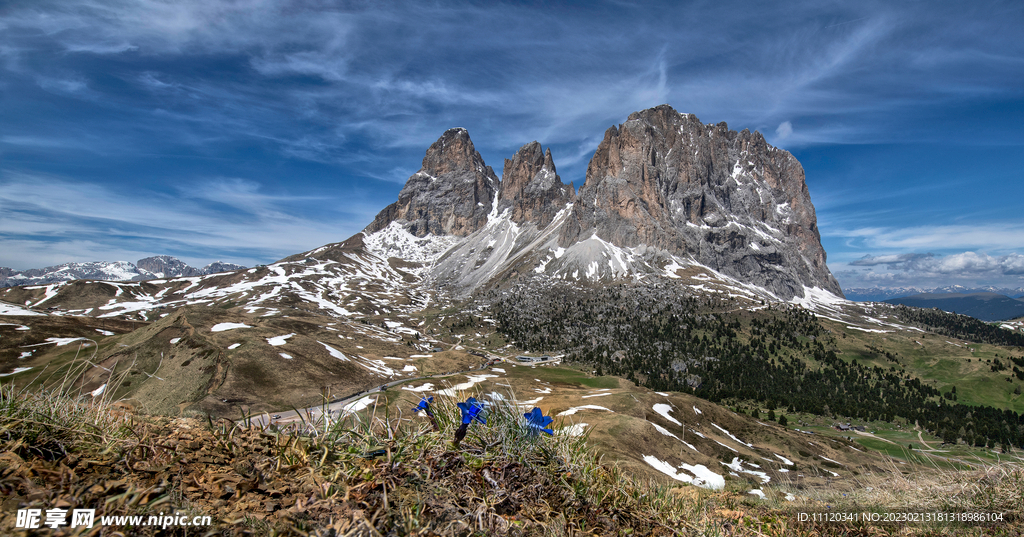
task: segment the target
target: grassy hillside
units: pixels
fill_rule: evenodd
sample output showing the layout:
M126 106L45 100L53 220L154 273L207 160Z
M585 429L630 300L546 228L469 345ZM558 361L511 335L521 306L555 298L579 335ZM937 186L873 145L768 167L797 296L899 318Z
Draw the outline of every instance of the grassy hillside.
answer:
M1011 358L1024 358L1024 348L1006 347L977 343L931 333L893 330L885 333L871 333L848 328L825 320L824 325L840 335L835 342L844 359L856 359L862 363L887 369L894 368L916 378L920 378L943 393L949 392L955 385L958 402L971 405L987 405L1020 413L1024 412L1024 400L1019 393L1014 393L1018 387L1024 386L1024 380L1014 373ZM994 371L995 359L1008 367Z
M1002 463L968 471L904 474L895 466L883 470L871 489L857 486L805 491L770 491L764 501L733 487L712 491L690 486L678 487L636 478L619 467L603 464L584 436L531 437L522 425L517 408L495 403L485 425L475 424L460 447L452 446L450 434L459 417L453 405L439 402L434 408L442 431L435 433L422 417L402 417L381 409L335 422L308 423L298 431L257 430L232 422L208 423L186 418L160 418L136 414L102 400L87 401L52 392L18 392L6 384L0 392L0 487L6 499L0 529L5 535L28 535L36 532L15 528L15 508L95 508L98 516L169 513L211 517L212 525L201 529L229 535L585 535L958 535L962 534L1009 535L1020 531L1024 477L1020 466ZM801 520L800 513L879 512L934 510L1001 513L1003 521L984 523L926 523ZM105 528L127 535L196 535L196 529L175 527L163 529L123 524ZM95 529L64 527L47 535L95 534Z
M238 306L178 308L149 323L73 317L8 317L0 327L0 371L8 417L0 431L14 459L0 459L0 488L22 505L103 503L114 514L167 506L215 515L229 532L341 533L534 534L584 533L806 535L857 533L955 534L968 528L946 524L890 526L799 522L800 511L983 507L1002 510L1008 524L981 527L986 532L1019 531L1020 505L1003 501L1019 484L1020 450L985 435L996 429L978 406L1022 412L1015 367L1020 348L941 335L879 310L820 318L790 307L738 308L733 301L709 297L672 300L620 291L614 300L551 296L560 311L546 311L543 303L525 302L516 318L506 310L436 303L416 314L378 314L342 319L299 311L257 316ZM410 410L424 393L434 394L451 415L454 402L471 396L508 409L506 423L521 421L522 411L536 405L555 418L559 436L526 442L508 440L516 427L474 426L460 448L451 445L451 426L437 433ZM285 431L257 431L217 418L314 406L327 394L342 396L415 377L383 393L360 394L366 411ZM941 426L878 406L891 400L961 410ZM514 357L526 349L572 361L538 368L509 362L478 372L488 356ZM713 491L696 485L700 479L714 474L723 483ZM832 425L848 421L867 427L865 432L834 430ZM970 337L978 327L954 323L952 327ZM58 481L62 464L76 474ZM195 421L209 412L214 422Z
M48 384L66 376L84 393L117 385L114 397L147 413L177 415L188 410L230 417L246 412L274 411L317 404L324 393L348 395L404 377L465 369L479 365L484 360L450 344L436 341L401 322L382 317L340 321L333 317L301 314L266 316L251 315L242 308L210 308L189 306L171 311L152 324L81 317L7 317L12 321L0 325L0 365L9 376L0 378L20 386Z

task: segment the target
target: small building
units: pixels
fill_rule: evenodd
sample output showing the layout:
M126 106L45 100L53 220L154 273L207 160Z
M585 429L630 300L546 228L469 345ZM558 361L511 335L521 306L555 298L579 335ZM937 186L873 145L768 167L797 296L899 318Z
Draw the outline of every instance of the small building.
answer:
M537 360L537 358L529 356L521 355L520 355L516 357L517 361L525 363L531 363Z

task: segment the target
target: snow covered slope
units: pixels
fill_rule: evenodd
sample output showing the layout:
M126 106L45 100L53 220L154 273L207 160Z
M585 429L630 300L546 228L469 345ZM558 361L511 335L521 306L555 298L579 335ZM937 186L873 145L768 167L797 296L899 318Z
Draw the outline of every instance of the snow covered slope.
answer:
M363 249L361 234L343 243L333 244L287 258L271 265L225 273L139 282L101 282L75 281L11 288L0 291L0 300L37 309L50 309L62 314L154 320L166 314L164 310L193 305L220 306L241 306L250 314L271 315L286 309L316 312L337 317L387 313L421 307L430 299L414 285L420 280L413 273L418 265L410 263L396 263L406 268L396 268L385 259Z

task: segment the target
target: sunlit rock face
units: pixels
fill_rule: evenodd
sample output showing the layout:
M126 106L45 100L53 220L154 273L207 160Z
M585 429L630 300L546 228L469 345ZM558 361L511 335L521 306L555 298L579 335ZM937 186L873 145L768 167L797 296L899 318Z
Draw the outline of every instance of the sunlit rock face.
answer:
M728 275L768 289L783 298L802 294L803 287L820 287L840 296L842 291L828 269L802 167L789 152L768 145L760 133L730 131L725 123L704 125L692 114L682 114L665 105L631 114L625 123L609 128L589 165L586 179L558 241L563 248L593 235L620 247L652 246L679 255L691 256L697 262Z
M484 164L482 157L475 149L467 131L461 128L453 128L445 132L427 151L420 170L411 176L400 193L398 201L386 207L364 231L370 234L385 229L393 222L397 222L414 236L423 237L429 234L465 236L479 229L485 224L494 204L499 182L492 169Z

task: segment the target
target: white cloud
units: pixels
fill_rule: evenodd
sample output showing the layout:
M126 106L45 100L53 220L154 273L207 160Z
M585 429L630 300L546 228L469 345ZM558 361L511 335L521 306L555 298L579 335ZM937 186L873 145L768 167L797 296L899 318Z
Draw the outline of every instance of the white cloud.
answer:
M828 235L844 239L849 250L838 255L830 255L829 267L844 288L875 287L873 286L932 288L956 284L969 286L982 286L989 285L1012 288L1024 286L1024 238L1024 224L1013 222L989 222L976 225L917 226L904 228L884 227L859 227L847 229L830 229ZM854 254L865 251L877 252L870 255Z
M793 133L793 129L791 121L784 121L777 127L775 131L777 136L779 140L784 140L789 137Z
M875 287L907 287L930 288L957 284L969 286L991 285L1012 288L1024 285L1024 255L1017 253L995 256L977 252L967 251L947 255L925 254L890 254L864 257L847 263L830 263L830 267L844 288Z
M87 83L81 79L71 78L54 78L41 76L37 78L37 85L46 91L57 94L84 95L88 93L89 89Z
M65 138L55 138L34 136L14 135L0 136L0 144L29 147L64 149L73 149L82 148L83 146L80 140Z
M847 264L851 266L872 266L884 265L890 270L903 270L933 275L970 273L978 275L988 272L1000 275L1009 275L1024 274L1024 255L1014 253L1002 256L991 256L987 254L969 251L945 256L930 254L908 254L868 256Z

